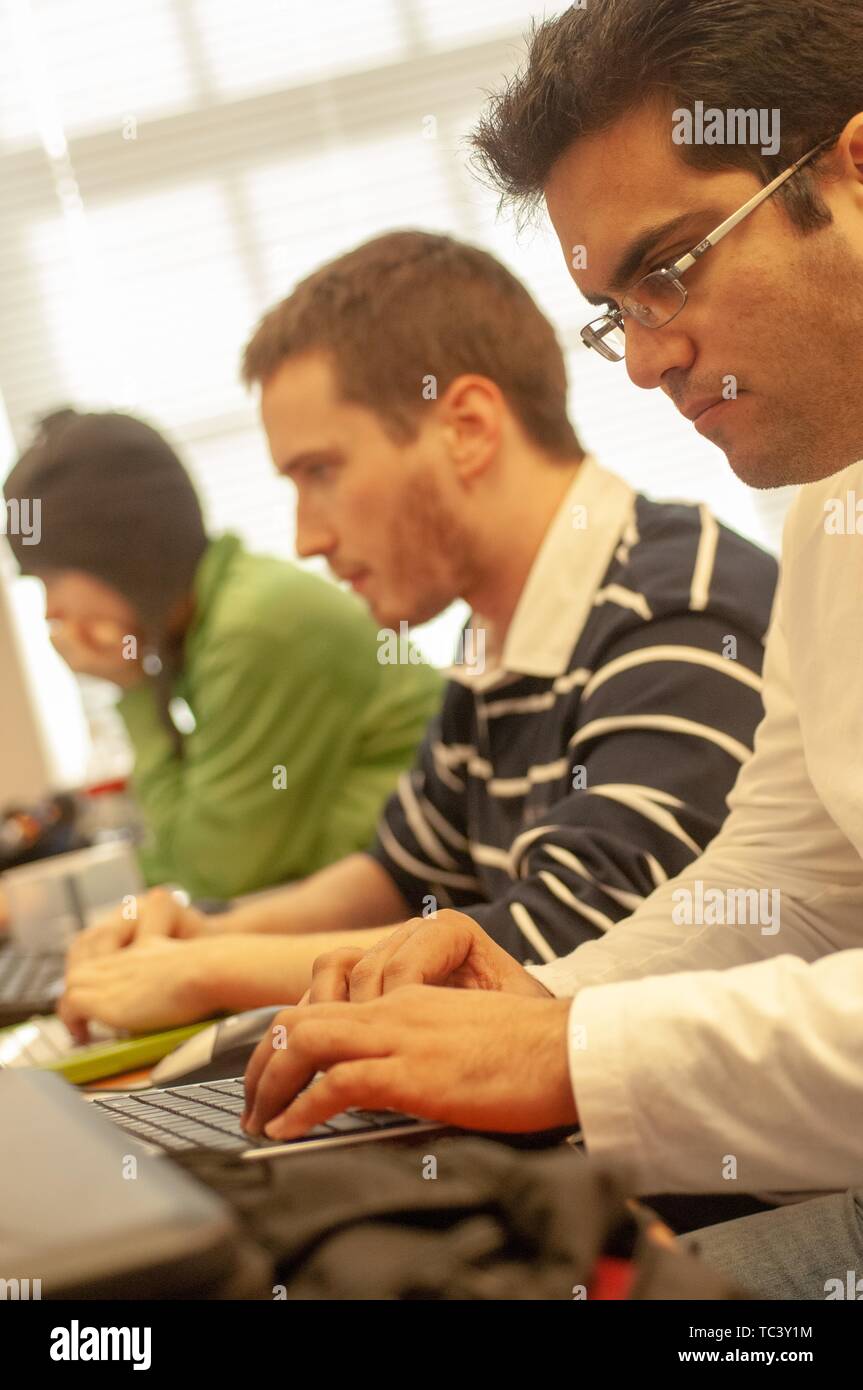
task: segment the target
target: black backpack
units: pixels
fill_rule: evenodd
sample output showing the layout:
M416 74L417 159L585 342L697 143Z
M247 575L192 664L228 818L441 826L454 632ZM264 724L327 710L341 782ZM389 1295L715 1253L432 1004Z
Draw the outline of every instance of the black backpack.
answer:
M209 1152L194 1152L174 1159L225 1198L238 1214L248 1239L250 1280L220 1291L223 1297L343 1300L372 1299L564 1300L579 1299L736 1299L750 1296L687 1251L656 1239L657 1219L648 1208L628 1201L621 1177L565 1144L544 1152L527 1152L487 1139L431 1135L420 1148L379 1143L337 1151L293 1155L252 1163Z

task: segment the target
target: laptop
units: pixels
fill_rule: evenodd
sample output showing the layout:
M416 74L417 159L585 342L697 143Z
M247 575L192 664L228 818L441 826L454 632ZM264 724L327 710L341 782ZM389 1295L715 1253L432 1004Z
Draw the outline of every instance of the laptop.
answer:
M0 1132L3 1136L3 1181L0 1185L0 1274L6 1298L108 1298L203 1297L232 1273L239 1249L238 1225L229 1209L215 1194L177 1167L130 1148L128 1136L89 1106L69 1084L53 1073L35 1070L0 1071Z
M284 1141L250 1137L240 1129L240 1118L245 1107L243 1076L174 1087L88 1095L85 1099L94 1110L125 1133L151 1155L203 1149L232 1154L245 1161L256 1162L288 1154L343 1147L381 1139L395 1139L441 1130L445 1126L395 1112L350 1109L332 1117L296 1140Z
M42 955L26 954L10 942L0 943L0 1027L10 1026L25 1021L34 1015L51 1014L63 990L65 957L62 952Z
M9 939L0 938L0 1029L27 1021L34 1017L52 1014L63 991L66 958L65 951L44 953L27 953ZM230 904L226 900L204 899L195 901L195 907L208 914L225 911ZM78 930L88 924L83 914L78 921ZM72 856L57 856L57 863Z
M0 1279L8 1297L64 1298L204 1298L233 1279L242 1257L241 1233L235 1216L218 1195L163 1155L200 1147L232 1154L253 1163L281 1156L448 1128L392 1112L347 1111L292 1142L250 1139L239 1130L243 1078L156 1090L83 1096L55 1073L33 1069L0 1071L0 1132L3 1136L3 1182L0 1186ZM503 1136L509 1141L558 1142L562 1133L543 1136Z
M240 1132L242 1080L125 1095L83 1096L56 1074L32 1069L0 1071L0 1131L3 1135L3 1182L0 1186L0 1278L41 1298L98 1298L201 1297L231 1274L238 1247L238 1226L232 1213L215 1193L160 1155L201 1146L256 1159L443 1128L387 1112L349 1112L328 1122L326 1137L318 1133L291 1143L251 1140Z

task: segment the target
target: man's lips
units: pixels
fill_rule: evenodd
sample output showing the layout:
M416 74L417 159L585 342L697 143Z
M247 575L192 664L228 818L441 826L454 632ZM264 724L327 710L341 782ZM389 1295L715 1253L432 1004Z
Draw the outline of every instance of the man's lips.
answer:
M697 398L687 404L681 412L694 426L697 432L705 434L711 428L719 413L725 408L735 404L738 397L713 396Z
M694 423L698 418L702 414L714 406L723 402L723 397L721 396L704 397L698 398L688 404L685 408L681 408L681 413L689 420Z
M341 571L336 571L336 577L342 582L348 583L351 587L355 588L359 587L368 579L370 572L368 569L360 569L349 572Z

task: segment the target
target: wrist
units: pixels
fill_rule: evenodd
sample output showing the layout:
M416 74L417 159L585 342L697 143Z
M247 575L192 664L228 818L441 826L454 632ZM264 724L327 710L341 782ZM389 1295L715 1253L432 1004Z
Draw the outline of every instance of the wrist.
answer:
M231 913L205 914L194 908L184 915L180 931L176 934L182 938L191 940L207 939L230 932L235 932L239 929L228 924Z
M201 923L196 934L201 936L216 937L226 935L235 935L256 931L254 914L249 912L247 908L239 907L216 913L204 914L200 912Z
M552 999L557 997L532 973L525 970L526 980L520 980L521 989L525 993L539 998Z
M283 943L259 941L251 952L244 936L224 936L189 942L184 949L194 955L188 976L197 1016L201 1018L223 1013L235 1013L264 1006L282 997L287 1002L303 993L290 978L290 952L286 958ZM307 969L302 970L305 988Z
M276 894L262 896L258 899L241 904L223 913L215 914L207 920L213 924L213 932L219 934L256 934L278 936L291 934L299 930L296 915L292 914L286 902L288 891L281 890Z
M549 1063L548 1074L552 1081L555 1109L559 1117L557 1123L563 1125L569 1124L578 1125L579 1119L573 1085L573 1078L570 1063L570 1031L571 999L556 999L548 1005L548 1024L546 1034L549 1046Z
M227 940L203 938L189 941L183 948L192 955L194 967L190 973L190 1001L197 1017L205 1017L232 1010L231 983L236 977L236 966L232 971L231 964L235 952L229 949L236 944Z

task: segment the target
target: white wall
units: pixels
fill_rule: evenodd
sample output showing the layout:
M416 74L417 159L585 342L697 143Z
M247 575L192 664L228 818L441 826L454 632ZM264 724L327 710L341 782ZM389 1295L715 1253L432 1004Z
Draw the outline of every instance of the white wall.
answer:
M51 779L50 759L47 748L39 729L12 614L12 608L6 582L0 577L0 809L15 801L31 802L47 792Z

